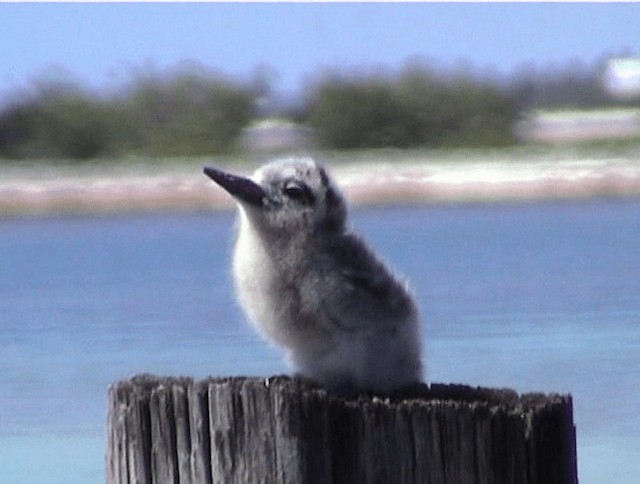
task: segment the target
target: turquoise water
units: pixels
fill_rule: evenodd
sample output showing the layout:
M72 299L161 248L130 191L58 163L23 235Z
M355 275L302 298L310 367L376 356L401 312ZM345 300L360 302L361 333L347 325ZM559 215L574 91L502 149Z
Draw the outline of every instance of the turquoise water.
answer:
M106 389L110 382L141 372L178 375L268 375L287 371L277 351L262 343L245 323L234 302L228 271L233 222L231 213L0 220L0 483L90 483L103 481ZM430 381L515 388L519 391L572 392L574 399L581 483L633 483L640 474L640 417L636 409L640 400L640 200L603 200L579 203L387 208L354 211L352 223L393 266L410 278L421 305L425 327L427 375Z

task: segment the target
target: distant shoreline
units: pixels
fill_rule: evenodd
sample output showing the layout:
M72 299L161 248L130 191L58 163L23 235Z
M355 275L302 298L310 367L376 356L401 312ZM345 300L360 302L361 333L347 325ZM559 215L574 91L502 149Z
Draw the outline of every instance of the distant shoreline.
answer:
M476 157L456 161L405 156L392 162L384 161L386 156L383 152L369 160L363 159L327 163L351 203L355 205L378 205L412 203L435 204L514 202L537 200L576 200L607 196L640 196L640 157L558 158L548 160L541 158L530 161L525 157L500 159ZM0 217L14 216L70 214L96 214L190 210L203 211L232 208L233 203L225 193L213 185L202 173L202 159L185 163L133 164L111 166L106 164L87 167L50 167L46 165L14 166L0 173ZM241 173L249 173L252 167L241 166L229 169Z

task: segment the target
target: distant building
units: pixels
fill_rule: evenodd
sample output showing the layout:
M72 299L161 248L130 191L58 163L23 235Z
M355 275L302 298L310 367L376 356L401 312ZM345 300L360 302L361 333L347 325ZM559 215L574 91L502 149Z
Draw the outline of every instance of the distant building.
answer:
M242 143L245 149L252 152L281 152L306 150L315 147L316 142L315 138L315 130L286 120L274 118L269 118L255 123L242 130Z
M621 100L632 100L636 98L640 98L640 58L619 58L609 60L605 69L603 80L604 87L609 94L614 97Z
M627 138L640 137L640 108L621 108L617 109L583 110L549 111L534 111L516 127L516 135L524 141L558 142L573 141L583 141L592 139Z

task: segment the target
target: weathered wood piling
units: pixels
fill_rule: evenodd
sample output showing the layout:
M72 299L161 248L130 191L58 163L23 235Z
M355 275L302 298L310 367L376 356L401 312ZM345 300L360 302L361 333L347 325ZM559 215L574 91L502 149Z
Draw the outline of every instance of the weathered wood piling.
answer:
M188 378L165 378L143 375L111 385L108 397L107 481L111 484L140 483L448 483L577 483L576 444L571 395L517 394L510 390L477 388L455 385L420 385L389 397L362 396L349 400L334 397L302 380L288 377L258 378L214 378L198 381Z

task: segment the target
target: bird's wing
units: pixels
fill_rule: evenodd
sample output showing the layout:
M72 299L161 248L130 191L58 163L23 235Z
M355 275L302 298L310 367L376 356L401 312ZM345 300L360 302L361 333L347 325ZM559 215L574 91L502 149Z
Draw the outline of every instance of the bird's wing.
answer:
M394 326L400 320L409 318L415 311L413 303L404 286L366 246L362 241L354 236L346 236L331 247L327 255L331 260L326 262L322 288L318 291L319 311L324 317L327 323L348 331L365 331L369 329L377 330L387 326Z

